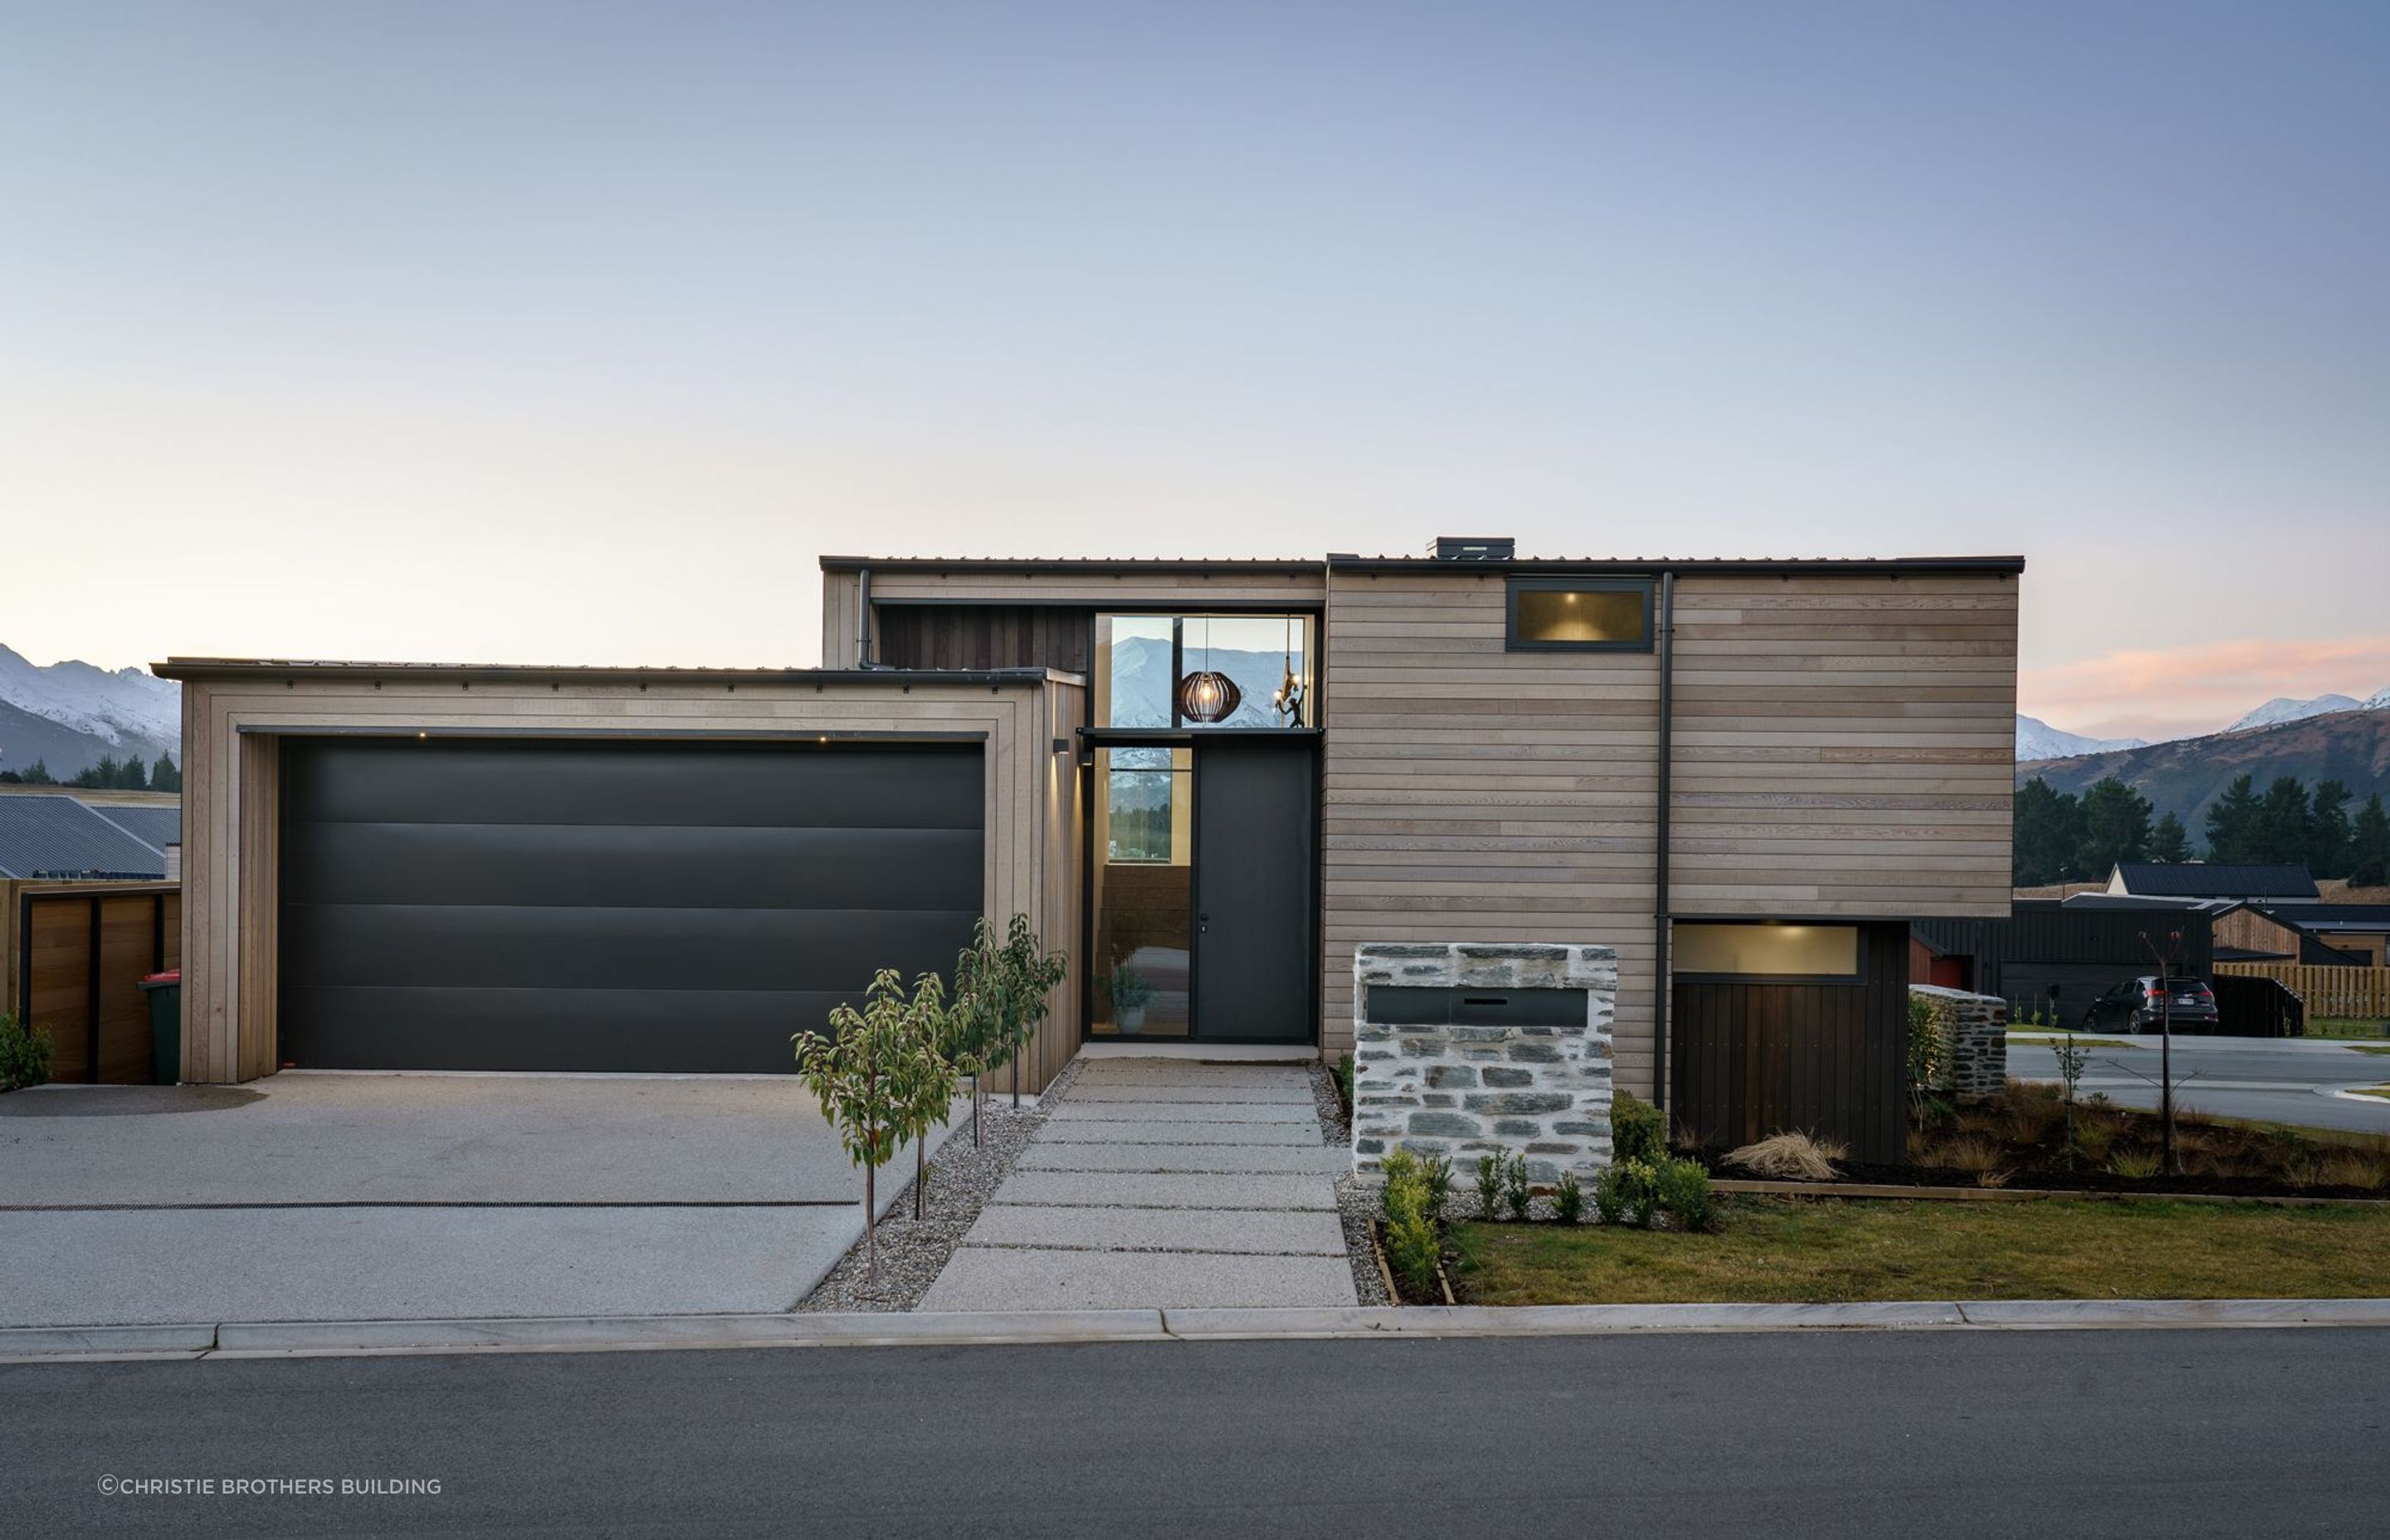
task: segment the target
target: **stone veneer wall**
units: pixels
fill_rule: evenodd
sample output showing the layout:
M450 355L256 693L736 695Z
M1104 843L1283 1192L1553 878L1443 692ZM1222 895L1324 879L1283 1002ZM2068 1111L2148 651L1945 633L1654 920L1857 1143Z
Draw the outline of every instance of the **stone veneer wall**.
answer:
M1587 1180L1612 1159L1613 1029L1619 982L1615 949L1603 945L1471 943L1364 943L1355 957L1356 1063L1354 1169L1370 1174L1393 1147L1452 1157L1458 1173L1482 1153L1503 1149L1526 1156L1531 1182L1548 1187L1566 1169ZM1371 985L1507 990L1564 988L1585 991L1583 1021L1567 1026L1388 1024L1370 1020Z
M1959 1103L1981 1102L1999 1093L2006 1082L2007 1002L2001 998L1929 985L1910 985L1910 995L1930 1001L1944 1050L1945 1076L1934 1088L1949 1093Z

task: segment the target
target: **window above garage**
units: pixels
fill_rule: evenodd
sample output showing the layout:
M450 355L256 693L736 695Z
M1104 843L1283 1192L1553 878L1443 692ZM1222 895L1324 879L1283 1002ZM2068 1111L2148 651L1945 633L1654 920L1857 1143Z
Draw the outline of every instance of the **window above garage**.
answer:
M1593 579L1513 577L1509 580L1506 649L1515 651L1649 651L1652 649L1652 584L1648 579Z

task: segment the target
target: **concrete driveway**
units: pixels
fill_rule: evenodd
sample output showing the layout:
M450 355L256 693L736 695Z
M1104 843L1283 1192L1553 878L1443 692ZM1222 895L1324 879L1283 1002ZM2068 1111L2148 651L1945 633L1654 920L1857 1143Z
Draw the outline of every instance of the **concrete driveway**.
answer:
M2356 1046L2337 1040L2178 1036L2173 1039L2172 1057L2178 1103L2215 1115L2343 1131L2390 1134L2390 1102L2346 1098L2332 1094L2341 1087L2390 1082L2390 1056L2362 1052ZM2159 1040L2155 1034L2082 1033L2131 1047L2092 1049L2080 1085L2085 1095L2101 1091L2121 1105L2153 1109L2158 1105ZM2008 1050L2009 1073L2016 1078L2054 1083L2059 1079L2055 1056L2045 1044L2011 1036Z
M0 1326L786 1310L803 1296L861 1234L860 1179L810 1099L793 1080L289 1073L239 1087L47 1087L0 1097Z

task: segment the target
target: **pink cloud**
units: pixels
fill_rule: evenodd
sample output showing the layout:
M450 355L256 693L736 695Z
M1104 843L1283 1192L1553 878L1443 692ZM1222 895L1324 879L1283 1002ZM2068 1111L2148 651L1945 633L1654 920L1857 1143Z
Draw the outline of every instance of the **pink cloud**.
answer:
M2260 703L2278 696L2305 699L2330 692L2363 699L2390 685L2390 635L2377 635L2312 641L2236 640L2170 648L2115 651L2075 662L2020 672L2019 710L2066 730L2099 737L2169 738L2218 730Z

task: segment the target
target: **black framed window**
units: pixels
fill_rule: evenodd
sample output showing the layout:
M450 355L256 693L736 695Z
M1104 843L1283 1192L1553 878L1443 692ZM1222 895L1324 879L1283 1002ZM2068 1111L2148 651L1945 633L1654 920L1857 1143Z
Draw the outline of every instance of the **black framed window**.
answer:
M1647 651L1652 650L1652 583L1645 579L1588 579L1512 576L1508 584L1506 646L1507 650Z

